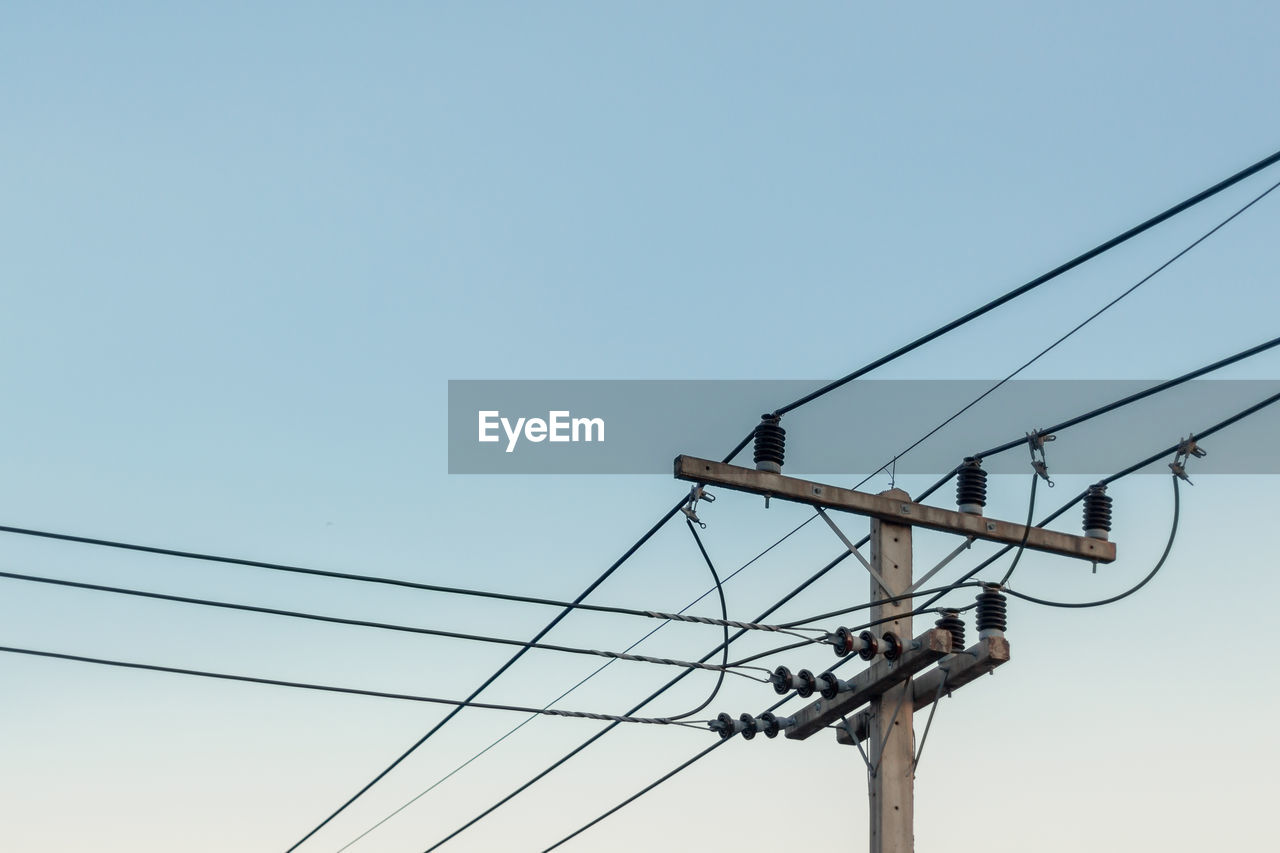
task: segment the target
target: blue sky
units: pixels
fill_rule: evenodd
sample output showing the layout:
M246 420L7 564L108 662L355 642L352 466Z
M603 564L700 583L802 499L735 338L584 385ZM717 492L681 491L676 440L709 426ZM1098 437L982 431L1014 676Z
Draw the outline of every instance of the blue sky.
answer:
M661 477L451 477L446 474L446 381L476 378L827 378L853 368L1020 283L1280 147L1275 101L1277 13L1268 4L1076 4L1072 7L816 4L248 4L17 4L0 15L0 282L0 388L6 407L0 523L381 575L572 598L678 497L680 486ZM1256 846L1266 828L1266 769L1279 754L1265 644L1276 585L1266 542L1277 498L1275 477L1194 478L1173 556L1153 586L1121 605L1081 614L1011 606L1012 664L941 706L916 785L920 849L1047 850ZM5 657L0 848L19 850L283 850L443 716L438 709ZM508 656L498 649L2 582L0 644L461 698ZM1034 378L1167 378L1276 335L1277 199L1269 198L1035 367ZM793 823L865 833L861 759L829 741L733 743L575 843L580 850L722 849L783 844ZM527 638L554 613L6 537L4 569L356 617ZM876 374L886 378L1000 377L1277 179L1271 171ZM631 727L617 732L445 849L541 849L707 745L709 734ZM594 722L539 720L353 847L357 851L420 851L597 730ZM1122 561L1104 572L1030 556L1018 568L1021 590L1079 600L1120 590L1145 573L1167 536L1169 484L1146 476L1114 489ZM469 710L305 849L335 850L519 721ZM603 586L593 601L676 610L708 588L687 532L672 525ZM749 619L840 551L830 533L809 528L728 585L730 615ZM800 509L726 497L705 515L707 547L723 572L736 568L805 517ZM493 700L541 705L594 668L595 661L531 654L492 690ZM619 713L670 675L620 663L561 705ZM550 641L620 649L652 627L643 621L572 616ZM784 612L798 617L866 597L861 570L846 565ZM715 642L714 631L669 627L640 651L697 658ZM737 678L711 710L757 711L773 701L769 689ZM991 513L1017 519L1025 511L1026 479L993 480ZM1228 413L1188 409L1184 423L1151 423L1152 450ZM711 684L693 677L653 712L696 705ZM1004 802L995 830L968 822L975 796ZM1225 375L1274 379L1280 365L1273 353ZM920 563L953 547L943 536L919 536ZM851 432L892 429L892 413L871 412ZM1043 502L1054 507L1082 484L1066 478ZM776 661L820 668L827 654ZM1030 412L991 444L1030 428Z

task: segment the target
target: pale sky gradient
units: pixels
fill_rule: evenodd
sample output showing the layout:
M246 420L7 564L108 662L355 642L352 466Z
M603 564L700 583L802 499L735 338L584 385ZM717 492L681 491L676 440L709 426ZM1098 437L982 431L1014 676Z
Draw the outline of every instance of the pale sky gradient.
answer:
M0 523L440 583L571 599L684 491L666 477L448 477L445 468L446 380L469 378L828 378L860 365L1280 148L1278 13L1271 3L1085 3L1050 11L1021 4L483 3L10 4L0 15L0 396L5 406ZM1270 841L1280 695L1270 641L1279 586L1272 553L1277 477L1193 477L1174 554L1150 588L1112 608L1066 613L1010 602L1011 664L940 706L916 780L918 850L1017 851L1260 849ZM9 851L283 851L443 716L440 708L0 656L0 848ZM508 657L510 650L44 587L0 580L0 644L461 699ZM801 843L862 849L866 836L865 775L857 752L822 738L735 742L564 848L585 851L777 849ZM1036 366L1032 378L1167 378L1277 335L1280 198L1268 199ZM7 537L0 537L0 569L354 617L528 638L556 612ZM878 373L883 378L999 377L1273 182L1275 169ZM631 726L618 730L444 849L539 851L712 742L710 733ZM599 729L592 721L539 719L350 849L362 853L420 852ZM1118 592L1146 573L1168 536L1169 484L1150 475L1114 487L1120 562L1102 570L1027 555L1014 581L1026 593L1080 600ZM331 853L521 719L472 709L301 850ZM596 593L592 601L673 611L707 590L707 573L682 526L670 525ZM831 533L812 525L726 586L731 616L749 620L841 551ZM725 574L805 518L803 509L727 495L704 513L706 546ZM542 705L596 667L597 660L531 652L482 699ZM621 662L558 705L620 714L674 672ZM653 627L644 619L572 615L548 641L620 650ZM777 616L790 619L866 599L865 574L850 560ZM638 651L697 659L717 641L713 628L672 625ZM733 678L708 711L758 712L775 701L770 687ZM994 479L989 514L1017 519L1027 510L1025 477ZM1149 423L1152 451L1228 414L1188 409L1177 423ZM702 701L712 680L693 676L645 712L674 713ZM835 660L820 648L768 661L819 670ZM1223 376L1280 378L1274 352ZM920 533L917 566L946 554L954 540ZM893 430L893 412L868 411L848 434ZM1040 505L1054 508L1087 481L1064 477ZM1037 425L1032 412L1015 415L992 445ZM726 451L753 424L717 439Z

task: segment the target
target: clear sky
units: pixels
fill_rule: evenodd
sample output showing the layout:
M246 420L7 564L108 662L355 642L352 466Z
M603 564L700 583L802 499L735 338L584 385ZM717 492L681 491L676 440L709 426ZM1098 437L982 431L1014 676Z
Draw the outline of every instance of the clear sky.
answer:
M557 599L575 597L684 491L665 477L450 477L446 472L446 381L472 378L825 379L855 368L1280 148L1278 14L1271 3L1079 3L1051 11L1022 4L482 3L9 4L0 15L0 392L0 523ZM1151 587L1119 605L1080 613L1010 604L1012 663L940 706L916 780L919 849L1017 851L1258 849L1270 835L1280 697L1273 666L1275 476L1192 478L1173 555ZM0 655L0 850L282 851L444 716L434 707ZM507 649L0 581L0 645L446 697L463 698L510 654ZM767 849L795 843L861 847L866 834L865 775L857 753L826 738L735 741L565 848L609 851ZM1277 335L1280 197L1269 198L1034 367L1035 378L1167 378ZM0 569L353 617L528 638L556 612L2 536ZM1279 178L1275 169L876 374L896 378L998 378ZM623 726L444 849L539 851L711 743L707 732ZM599 729L594 721L538 719L349 849L420 852ZM1114 487L1119 563L1098 571L1046 557L1024 557L1014 585L1030 593L1083 601L1122 590L1146 573L1168 535L1167 478L1147 475ZM468 710L302 850L333 852L518 723L519 715ZM672 611L707 591L707 572L682 525L670 525L593 596L592 601ZM726 585L731 616L749 620L841 551L815 524ZM727 495L704 513L708 552L727 574L805 518L803 509ZM599 662L533 652L481 698L536 706L552 700ZM673 674L663 668L620 662L557 705L620 714ZM647 620L572 615L549 641L620 650L653 627ZM778 614L791 619L866 599L866 575L850 560ZM717 641L714 628L670 626L637 651L696 659ZM759 712L775 699L769 687L733 677L708 711ZM1149 423L1152 451L1226 415L1189 406L1178 423ZM989 514L1018 519L1026 509L1026 478L993 479ZM671 714L700 703L713 680L694 676L645 711ZM768 661L819 670L834 660L820 648ZM919 566L951 550L950 538L917 535ZM867 411L848 433L893 430L893 412ZM1274 353L1224 375L1278 378ZM1087 481L1066 476L1041 502L1054 508ZM1036 425L1038 413L1016 413L992 445ZM716 441L728 451L752 422Z

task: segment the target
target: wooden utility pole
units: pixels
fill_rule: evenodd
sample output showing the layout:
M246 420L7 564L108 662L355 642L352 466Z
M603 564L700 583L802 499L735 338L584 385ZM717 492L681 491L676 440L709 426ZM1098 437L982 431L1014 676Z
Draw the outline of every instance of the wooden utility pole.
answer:
M912 681L909 677L871 699L869 719L870 741L869 745L870 853L911 853L914 849L913 818L914 784L914 746ZM873 574L870 583L870 601L877 601L899 595L912 585L912 531L910 526L892 523L872 518L871 523L871 566L892 589L885 589ZM877 631L890 631L902 638L913 637L910 598L896 602L877 605L871 609L871 621L894 616L899 618L877 625ZM880 494L899 502L909 500L905 491L894 489Z

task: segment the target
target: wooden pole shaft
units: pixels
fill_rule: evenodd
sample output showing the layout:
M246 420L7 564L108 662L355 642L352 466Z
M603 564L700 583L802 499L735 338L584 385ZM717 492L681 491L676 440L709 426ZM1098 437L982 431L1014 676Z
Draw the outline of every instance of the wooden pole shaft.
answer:
M870 853L914 853L913 813L914 783L913 686L909 677L872 700L869 711L870 743L869 757L873 764L869 785L870 813ZM899 591L908 588L912 582L912 533L911 526L871 519L871 564L885 581ZM872 620L901 615L897 619L881 624L881 630L891 631L904 638L912 637L911 601L907 600L876 606L871 611ZM871 578L871 600L880 600L893 594ZM906 492L894 489L881 494L895 501L908 500Z

